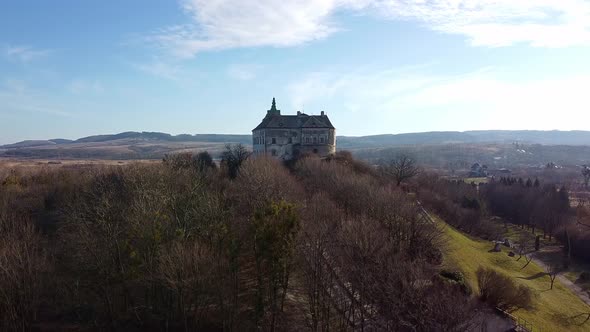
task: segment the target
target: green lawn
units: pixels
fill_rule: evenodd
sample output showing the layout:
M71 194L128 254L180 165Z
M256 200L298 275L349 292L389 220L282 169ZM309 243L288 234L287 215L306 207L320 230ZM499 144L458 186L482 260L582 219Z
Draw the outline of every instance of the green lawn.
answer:
M505 230L504 237L509 239L515 243L523 235L529 236L531 243L534 243L534 239L536 235L542 235L543 231L538 227L534 236L530 229L523 229L516 225L512 224L508 224L508 228ZM571 281L577 283L581 273L584 272L590 272L590 265L572 257L568 271L563 274ZM543 251L538 254L543 261L556 262L561 260L561 252L547 252ZM559 242L554 238L550 242L548 238L544 239L541 236L541 247L556 247L560 246ZM579 286L587 291L590 291L590 282L578 283ZM497 224L504 226L503 222Z
M526 269L521 269L524 263L508 256L507 248L503 246L503 252L497 253L489 253L493 246L491 242L472 238L460 232L438 219L448 239L445 255L445 268L461 270L476 295L478 290L475 272L480 266L493 268L509 276L513 277L516 282L521 283L531 288L536 294L534 310L520 310L514 313L518 317L526 320L534 325L534 331L590 331L590 322L580 325L586 318L583 314L590 312L590 308L574 294L556 280L553 290L549 290L550 286L549 276L544 275L544 270L533 263L529 264Z
M508 223L506 228L504 223L497 221L497 224L501 226L505 230L502 238L509 238L514 244L518 241L521 236L527 236L533 245L535 239L537 235L541 235L540 240L541 246L551 246L558 245L559 243L554 237L550 242L548 235L545 239L541 236L543 235L543 230L539 227L536 228L535 234L532 234L531 230L525 227L524 229L515 224Z
M463 181L468 184L474 183L477 184L483 183L487 183L489 182L489 178L485 177L477 177L475 178L464 178Z

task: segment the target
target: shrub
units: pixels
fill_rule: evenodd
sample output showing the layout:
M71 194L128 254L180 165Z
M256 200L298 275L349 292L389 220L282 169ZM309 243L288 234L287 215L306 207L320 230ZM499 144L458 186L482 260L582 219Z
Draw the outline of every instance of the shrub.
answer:
M216 165L213 160L212 156L206 151L201 151L203 152L198 153L195 159L196 159L196 164L199 171L203 171L207 169L215 169Z
M163 159L164 165L168 166L174 169L187 169L193 167L194 162L192 153L179 153L177 154L166 155Z
M197 171L202 172L206 171L210 169L215 169L216 166L210 154L206 151L202 151L195 156L191 153L181 153L169 155L165 155L163 159L163 164L175 170L186 169L193 169Z
M462 272L458 271L441 270L439 274L442 277L451 283L457 285L460 290L465 294L467 295L471 295L472 291L471 287L467 283Z
M490 268L479 268L476 273L480 291L480 296L481 300L504 311L511 312L521 308L529 309L533 307L533 293L530 288L523 285L518 285L508 277Z
M441 270L440 275L445 278L453 281L460 282L464 282L464 276L462 272L458 271Z
M227 168L228 175L232 179L236 178L241 167L244 162L250 156L250 152L242 144L238 144L234 146L229 144L225 146L225 150L222 154L222 165Z

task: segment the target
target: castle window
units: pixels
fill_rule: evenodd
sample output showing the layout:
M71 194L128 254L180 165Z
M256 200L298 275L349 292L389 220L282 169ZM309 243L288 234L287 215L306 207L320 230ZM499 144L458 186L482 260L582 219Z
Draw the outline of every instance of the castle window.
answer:
M317 142L317 138L315 135L313 138L313 144L316 144Z
M310 137L306 137L305 140L306 143L310 143Z
M273 137L272 140L272 144L276 144L276 138Z
M290 144L294 143L293 142L292 138L290 137L289 136L288 143Z
M325 143L325 140L323 136L321 136L320 139L320 143L323 144Z
M273 149L271 151L271 155L273 156L277 156L277 151Z

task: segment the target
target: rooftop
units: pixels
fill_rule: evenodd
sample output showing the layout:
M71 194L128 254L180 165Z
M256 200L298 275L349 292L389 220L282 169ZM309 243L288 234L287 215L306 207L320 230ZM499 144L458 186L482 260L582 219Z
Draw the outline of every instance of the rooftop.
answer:
M271 108L271 109L267 111L267 114L260 124L252 130L256 130L266 128L287 128L291 129L300 128L324 128L335 129L328 117L323 111L320 115L309 115L301 112L297 112L297 115L281 115L279 110L276 109L276 103L274 97Z

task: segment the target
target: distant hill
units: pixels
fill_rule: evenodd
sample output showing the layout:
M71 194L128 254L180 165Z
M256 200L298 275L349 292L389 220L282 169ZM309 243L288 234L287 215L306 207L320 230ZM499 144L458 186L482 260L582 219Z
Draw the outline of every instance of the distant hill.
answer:
M235 142L245 144L251 144L251 135L235 135L213 134L202 134L190 135L188 134L174 135L158 132L124 132L119 134L99 135L86 137L70 142L71 143L88 143L114 141L123 139L145 141L181 142L218 142L222 143L227 142Z
M346 149L371 148L404 145L425 145L440 144L463 143L515 143L553 145L590 145L590 131L467 131L465 132L434 132L381 135L366 136L358 137L338 137L337 146L342 149Z
M155 159L167 154L187 151L192 152L207 150L215 154L220 152L226 143L239 143L247 145L251 145L251 135L198 134L194 135L183 134L179 135L173 135L157 132L122 132L124 133L91 136L73 140L60 139L42 140L31 140L0 146L0 157L27 158L84 158L107 159ZM392 147L445 145L452 144L510 144L514 143L550 145L590 146L590 131L467 131L465 132L434 132L363 136L359 137L341 136L337 137L337 149L344 150L362 151L369 149L380 149Z
M174 136L166 133L152 132L123 132L125 133L91 136L73 140L59 139L26 141L0 146L0 157L53 159L55 158L98 159L154 159L161 158L166 154L184 152L195 152L207 150L214 154L218 154L223 148L226 143L240 143L248 145L251 141L251 135L224 135L218 134L178 135Z

